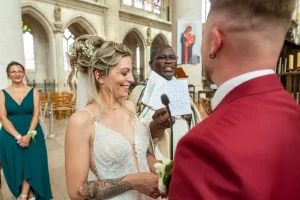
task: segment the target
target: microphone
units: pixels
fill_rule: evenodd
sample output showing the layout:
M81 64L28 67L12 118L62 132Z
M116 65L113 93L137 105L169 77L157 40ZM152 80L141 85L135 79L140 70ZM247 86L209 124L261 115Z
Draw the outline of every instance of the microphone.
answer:
M170 101L167 95L166 94L162 94L161 96L161 100L162 104L166 106L168 112L170 123L170 132L171 130L170 139L170 159L173 160L173 128L172 117L171 112L169 107Z
M166 106L167 108L170 102L168 96L166 94L162 94L161 96L161 100L162 104Z

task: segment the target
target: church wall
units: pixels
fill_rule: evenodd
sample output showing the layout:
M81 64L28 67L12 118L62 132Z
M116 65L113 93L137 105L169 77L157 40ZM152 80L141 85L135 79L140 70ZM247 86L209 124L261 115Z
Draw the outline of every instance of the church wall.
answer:
M35 57L35 70L27 70L27 79L28 77L30 81L34 79L38 82L43 82L44 79L49 80L49 65L49 44L46 32L36 20L32 20L30 23L30 19L28 23L33 31L33 33L32 31L34 41Z
M106 18L106 10L110 8L104 4L104 1L94 2L96 1L78 1L63 0L59 1L59 5L61 8L61 16L59 26L57 26L57 19L55 19L54 12L57 2L50 0L21 0L21 7L31 6L39 12L40 12L43 20L49 22L46 24L39 19L37 19L42 25L45 28L36 31L36 38L34 35L35 48L36 70L27 73L30 80L36 80L37 82L41 82L45 79L52 82L54 80L61 85L59 91L67 90L68 88L65 84L69 71L64 71L63 60L62 39L64 29L73 23L78 23L90 34L94 34L107 39L106 30L109 25ZM157 14L124 5L120 2L119 11L115 13L120 19L116 21L118 25L116 31L116 42L122 42L130 30L136 29L142 39L144 46L141 65L148 68L148 63L150 56L150 51L151 43L157 34L162 34L167 41L168 44L171 44L171 23L167 21L168 17L167 7L169 6L169 1L165 0L162 6L162 14ZM147 36L147 30L150 26L151 30L151 37ZM149 74L149 68L148 71L145 75ZM128 13L129 18L126 18Z
M140 55L143 56L143 63L141 63L141 66L143 66L145 70L144 71L144 77L148 77L150 73L150 68L148 64L148 63L150 59L150 50L151 44L156 35L160 34L160 33L164 36L168 43L169 44L171 44L171 32L151 27L150 27L151 31L151 35L149 38L147 35L147 30L150 26L141 25L137 24L133 22L124 21L120 21L122 25L119 31L119 38L120 38L119 42L123 42L124 39L128 33L132 30L134 30L140 34L138 35L140 35L144 45L143 54ZM135 61L132 62L135 63Z
M145 44L147 44L147 38L148 40L147 33L147 28L148 30L149 26L140 25L132 22L122 21L121 22L122 26L119 31L120 35L120 41L121 43L126 36L129 31L133 29L137 29L142 36ZM167 40L169 45L171 45L171 32L155 28L150 26L151 30L151 35L150 39L152 40L156 37L155 36L161 33Z
M57 60L63 60L63 54L58 57L56 51L58 50L56 47L57 39L53 36L59 31L63 32L65 28L73 22L79 23L84 28L88 27L86 31L90 34L96 34L100 36L104 35L103 17L103 13L96 14L93 12L87 12L80 9L65 7L61 6L61 22L62 28L61 30L57 30L54 25L55 21L54 12L55 6L54 2L46 1L21 0L21 5L23 8L28 6L32 7L42 14L45 19L50 22L51 26L52 33L48 33L43 30L43 28L35 24L36 25L31 26L35 33L34 34L35 59L36 70L27 70L27 75L30 81L34 80L37 82L43 82L44 78L45 79L51 82L54 78L58 84L58 73L63 72L63 78L65 81L70 71L61 70L62 66L57 67ZM47 40L47 35L50 35L49 42ZM82 22L84 19L85 23Z

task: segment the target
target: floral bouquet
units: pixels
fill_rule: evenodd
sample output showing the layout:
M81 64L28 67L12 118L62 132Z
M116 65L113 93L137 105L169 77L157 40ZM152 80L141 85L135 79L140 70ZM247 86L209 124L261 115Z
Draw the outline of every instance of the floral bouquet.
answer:
M171 160L167 160L164 162L160 160L157 164L156 162L154 166L156 169L156 174L157 172L159 177L158 188L161 193L168 194L169 185L171 180L172 171L173 161Z

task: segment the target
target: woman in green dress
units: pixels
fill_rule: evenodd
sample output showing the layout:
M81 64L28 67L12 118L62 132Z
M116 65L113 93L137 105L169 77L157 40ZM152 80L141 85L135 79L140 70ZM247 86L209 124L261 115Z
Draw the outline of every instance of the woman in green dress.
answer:
M39 103L39 96L36 90L27 86L22 82L25 75L25 69L20 63L12 62L7 66L6 72L8 77L11 81L11 85L0 92L0 122L2 123L2 127L0 131L0 159L7 184L12 194L20 200L47 200L52 199L48 167L47 154L44 136L39 121L40 108Z

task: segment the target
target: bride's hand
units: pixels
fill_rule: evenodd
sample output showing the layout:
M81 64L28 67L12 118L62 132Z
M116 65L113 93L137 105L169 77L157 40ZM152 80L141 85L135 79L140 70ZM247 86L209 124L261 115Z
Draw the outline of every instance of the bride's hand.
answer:
M130 176L125 177L123 180L129 179L127 180L132 183L133 187L133 189L139 191L139 192L151 197L155 199L157 199L160 195L158 188L158 176L155 174L148 172L141 172L143 173L133 174Z

